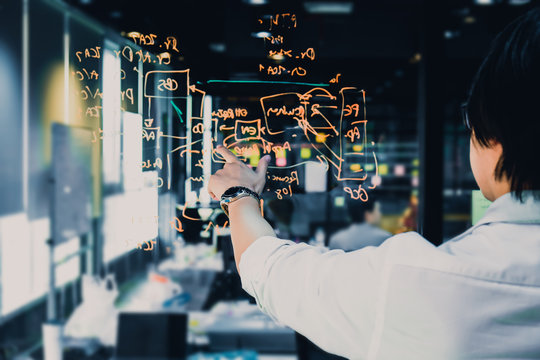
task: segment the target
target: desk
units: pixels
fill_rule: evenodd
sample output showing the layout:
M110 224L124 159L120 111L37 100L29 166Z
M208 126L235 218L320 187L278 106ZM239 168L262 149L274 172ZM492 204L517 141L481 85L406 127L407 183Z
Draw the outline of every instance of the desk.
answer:
M210 312L189 312L189 333L188 343L200 345L207 345L209 350L218 352L225 351L232 351L238 349L252 349L260 353L291 354L296 353L296 343L294 331L276 323L269 317L261 312L256 305L250 304L246 301L239 301L235 302L219 302Z

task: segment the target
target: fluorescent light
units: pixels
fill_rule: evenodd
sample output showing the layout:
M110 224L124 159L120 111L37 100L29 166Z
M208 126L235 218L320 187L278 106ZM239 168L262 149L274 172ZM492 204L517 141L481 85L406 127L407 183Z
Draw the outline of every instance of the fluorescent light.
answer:
M354 4L351 2L322 2L310 1L304 3L304 7L307 12L313 14L351 14L353 10Z
M508 1L509 5L513 5L517 6L524 5L530 3L530 0L510 0Z

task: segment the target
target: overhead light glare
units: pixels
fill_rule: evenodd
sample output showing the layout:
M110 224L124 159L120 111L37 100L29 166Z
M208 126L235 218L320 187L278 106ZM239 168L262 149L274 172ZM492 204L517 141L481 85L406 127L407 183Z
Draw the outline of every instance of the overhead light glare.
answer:
M138 38L142 35L138 32L136 31L132 31L128 33L127 32L127 36L130 38Z
M473 16L466 16L463 20L464 23L467 24L472 24L476 22L476 18Z
M122 17L123 15L121 11L115 10L110 13L110 17L113 18L118 19Z
M199 217L200 215L201 220L205 221L209 219L213 212L213 209L211 208L198 208L197 210Z
M266 38L271 36L272 34L270 32L266 31L258 31L260 32L255 32L251 33L251 36L257 38Z
M264 5L268 3L268 0L244 0L245 3L251 5L257 6L262 5Z
M223 43L210 43L209 46L210 50L211 50L215 52L222 53L226 51L226 45Z
M353 2L325 2L313 1L309 1L304 3L304 7L307 12L311 14L351 14L353 10L354 6Z
M509 5L518 6L525 5L531 2L529 1L531 0L510 0L508 1Z
M476 5L487 6L492 5L494 4L494 0L474 0L474 2Z
M281 62L285 60L285 56L282 54L272 54L274 55L269 55L268 58L277 62Z

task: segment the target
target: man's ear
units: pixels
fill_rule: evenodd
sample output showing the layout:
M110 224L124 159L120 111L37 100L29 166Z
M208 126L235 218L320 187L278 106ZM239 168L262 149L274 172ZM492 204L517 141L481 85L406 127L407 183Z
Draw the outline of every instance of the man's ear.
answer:
M488 139L488 147L496 150L500 149L502 154L502 144L498 141L494 139L490 139L489 141Z
M489 140L488 145L489 152L491 153L494 158L496 158L497 162L501 159L503 153L503 149L502 145L499 141L493 140Z

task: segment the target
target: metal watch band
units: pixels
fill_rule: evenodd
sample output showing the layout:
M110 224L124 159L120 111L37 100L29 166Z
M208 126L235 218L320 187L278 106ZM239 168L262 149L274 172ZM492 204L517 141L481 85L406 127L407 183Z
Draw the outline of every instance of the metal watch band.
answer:
M240 186L236 186L228 189L224 192L222 196L220 201L220 205L225 214L229 217L228 208L229 204L237 200L245 197L250 196L260 202L260 196L255 192L248 188ZM231 192L231 190L235 192L229 195L226 193Z

